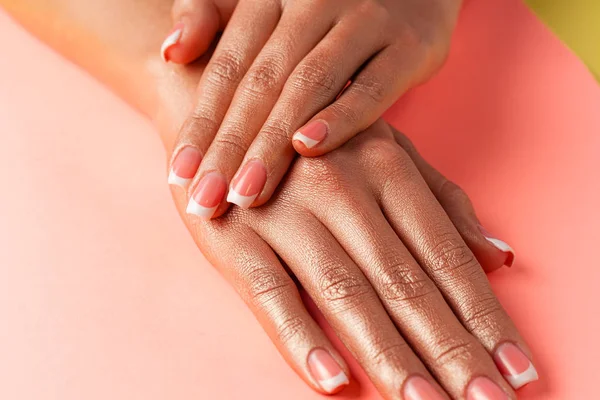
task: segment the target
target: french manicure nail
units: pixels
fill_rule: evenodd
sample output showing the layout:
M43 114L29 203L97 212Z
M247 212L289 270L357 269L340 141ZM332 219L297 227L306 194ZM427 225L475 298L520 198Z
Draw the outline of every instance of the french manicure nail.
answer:
M322 349L315 349L308 355L308 363L310 371L313 377L324 391L331 394L337 392L342 387L349 384L349 379L338 364L328 352Z
M236 175L233 180L227 197L227 201L245 209L249 208L261 192L267 180L267 175L266 168L260 160L254 160L247 163Z
M505 265L509 267L513 265L515 258L515 253L513 249L505 242L501 240L494 237L493 235L480 225L477 225L480 231L486 239L486 240L492 244L498 249L503 252L507 254L507 259L506 257Z
M507 394L497 385L492 381L485 377L478 377L472 380L467 389L467 400L508 400L509 398Z
M182 186L185 190L195 175L200 164L202 157L200 152L197 148L186 146L178 153L171 166L171 170L169 174L168 181L169 184Z
M444 398L434 387L431 383L424 378L419 376L413 376L407 380L404 386L404 400L444 400Z
M499 346L494 356L494 360L498 368L505 378L511 385L514 389L518 389L523 386L540 378L533 364L530 360L515 344L509 343L505 343Z
M204 176L200 181L189 201L186 211L189 214L193 214L207 220L212 217L223 199L227 188L226 180L218 173L213 172Z
M315 146L323 140L324 140L327 135L328 131L328 126L326 122L319 120L310 123L303 127L293 135L293 140L302 142L307 148L311 148Z
M161 54L163 61L168 62L169 58L167 53L170 48L175 45L179 42L181 38L183 33L184 25L182 22L178 22L173 28L163 43L161 47Z

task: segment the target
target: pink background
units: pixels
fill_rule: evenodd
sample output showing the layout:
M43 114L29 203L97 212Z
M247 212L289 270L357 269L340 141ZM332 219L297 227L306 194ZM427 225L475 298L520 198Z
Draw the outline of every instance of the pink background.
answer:
M36 400L165 399L316 399L321 397L306 387L284 363L240 299L199 254L172 206L166 183L163 150L150 125L100 85L29 36L0 12L0 150L2 191L0 209L0 399ZM495 290L533 348L542 381L522 390L521 399L597 399L600 320L597 308L600 303L598 243L600 220L600 89L582 64L517 0L470 1L462 16L450 60L443 72L427 85L410 93L390 111L388 118L410 135L428 159L470 193L487 228L515 247L518 259L514 268L490 275ZM340 399L375 399L379 397L356 365L352 367L358 381Z

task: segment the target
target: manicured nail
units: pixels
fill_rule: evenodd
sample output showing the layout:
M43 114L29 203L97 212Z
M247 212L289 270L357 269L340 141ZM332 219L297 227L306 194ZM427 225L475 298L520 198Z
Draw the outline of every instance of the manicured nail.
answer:
M424 378L419 376L415 376L408 379L404 386L404 400L444 400L444 398L434 387L431 383Z
M227 201L245 209L249 208L250 206L261 192L266 182L267 177L266 168L260 160L254 160L249 162L237 173L232 182L230 190L227 197Z
M200 152L197 148L186 146L178 153L172 164L168 179L168 184L177 185L186 188L194 177L200 164L202 157Z
M505 343L499 346L494 356L494 360L498 368L505 378L511 385L514 389L518 389L523 386L539 379L538 373L530 360L515 344L509 343Z
M348 378L338 364L328 352L322 349L314 349L309 355L308 360L309 368L313 377L324 391L331 394L337 392L344 386L349 384Z
M479 229L485 238L497 248L503 252L507 253L507 259L506 257L505 265L509 267L513 265L515 258L515 253L513 249L505 242L501 240L494 237L493 235L480 225L479 224Z
M497 385L489 379L484 377L477 377L470 383L467 389L467 400L508 400L509 398L507 394Z
M323 140L324 140L327 135L328 131L328 126L326 122L319 120L310 123L303 127L293 135L293 141L299 141L303 143L307 148L311 148L315 146Z
M204 176L200 181L189 201L186 211L189 214L193 214L207 220L211 218L214 214L225 195L227 188L227 182L219 173L213 172Z
M163 43L161 47L161 55L164 61L166 62L170 61L167 53L170 48L178 43L182 37L184 25L182 22L178 22L173 28Z

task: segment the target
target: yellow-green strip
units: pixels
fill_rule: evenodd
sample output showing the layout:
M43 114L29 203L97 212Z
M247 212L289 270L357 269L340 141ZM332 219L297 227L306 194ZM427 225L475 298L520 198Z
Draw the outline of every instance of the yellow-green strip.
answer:
M525 0L531 7L550 27L586 64L600 82L600 0Z

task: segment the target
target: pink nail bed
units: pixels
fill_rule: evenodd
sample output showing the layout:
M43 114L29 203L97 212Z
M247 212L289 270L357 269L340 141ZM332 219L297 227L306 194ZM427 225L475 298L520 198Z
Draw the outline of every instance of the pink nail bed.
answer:
M161 47L161 55L164 61L167 62L169 61L168 50L172 47L178 44L181 39L183 33L184 25L181 21L180 23L175 24L173 28L163 43Z
M196 215L201 217L204 219L210 219L223 199L227 190L227 182L219 173L213 172L203 176L191 197L186 210L187 213Z
M309 354L308 363L310 371L313 377L324 391L331 394L337 392L344 386L349 384L348 378L338 364L326 350L320 349L315 349Z
M293 141L299 141L303 143L307 148L311 148L315 146L323 140L324 140L327 135L328 131L328 125L324 121L318 120L310 123L303 127L293 135Z
M477 377L471 381L467 389L467 400L509 400L508 396L501 388L488 378L484 377Z
M415 376L408 379L404 386L404 390L403 391L405 400L444 400L444 398L434 387L431 383L424 378L419 376Z
M196 148L190 146L186 146L178 153L171 166L171 169L168 180L168 184L178 185L186 189L187 187L195 175L201 162L202 157L200 151Z
M235 204L242 208L248 209L261 192L267 180L267 175L266 168L260 160L254 160L245 164L242 168L236 175L233 180L231 186L227 199L228 202Z
M507 257L505 261L505 265L509 267L513 265L515 257L515 253L513 249L505 242L501 240L496 238L489 232L485 228L480 225L478 225L479 230L486 239L489 242L501 251L507 254Z
M511 385L514 389L518 389L523 386L540 378L533 364L527 356L522 351L519 347L512 343L505 343L499 346L494 356L494 360L498 368L505 378Z

